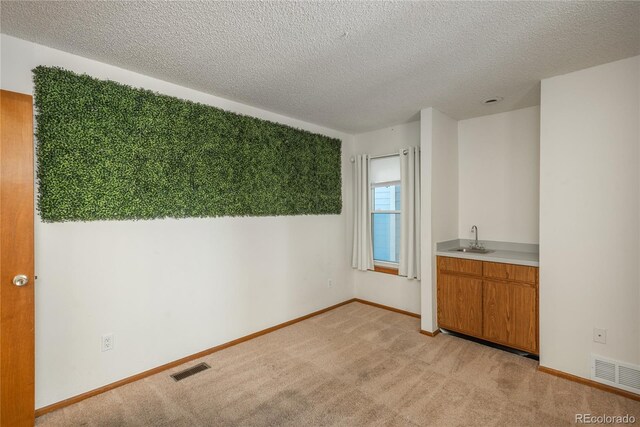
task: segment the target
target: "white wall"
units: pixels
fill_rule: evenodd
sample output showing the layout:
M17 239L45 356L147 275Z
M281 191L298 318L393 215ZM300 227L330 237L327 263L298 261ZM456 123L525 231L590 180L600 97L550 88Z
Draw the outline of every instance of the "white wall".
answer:
M421 329L431 332L437 330L437 323L435 249L436 243L457 238L458 228L458 123L434 108L421 110L421 186L422 193L421 258L421 304L422 308Z
M381 304L420 314L420 282L416 280L410 280L406 278L382 273L369 271L365 272L353 270L353 280L356 297ZM353 139L352 154L369 154L373 156L394 153L403 148L420 145L420 122L416 121L362 134L355 135ZM352 235L350 231L348 241L352 242ZM346 199L351 205L351 199L348 195Z
M640 64L640 57L635 57L543 80L541 102L540 199L540 312L541 365L556 369L586 378L590 376L590 352L631 363L640 363ZM599 344L592 341L593 327L607 328L607 344Z
M472 225L478 225L480 240L487 240L526 243L539 243L539 173L540 109L536 106L523 109L464 120L458 122L459 178L459 228L458 237L467 239L476 237L470 232Z
M347 215L251 218L226 218L45 224L36 220L36 406L41 407L208 348L351 298L353 294L347 242ZM192 90L81 57L1 35L1 88L17 92L32 93L31 69L38 65L52 65L212 105L343 139L343 152L348 150L350 136L331 130ZM100 336L106 333L115 333L115 350L103 354L100 350ZM348 156L343 155L343 171L350 171ZM343 173L345 189L350 185L350 173ZM328 288L327 279L333 279L333 287Z

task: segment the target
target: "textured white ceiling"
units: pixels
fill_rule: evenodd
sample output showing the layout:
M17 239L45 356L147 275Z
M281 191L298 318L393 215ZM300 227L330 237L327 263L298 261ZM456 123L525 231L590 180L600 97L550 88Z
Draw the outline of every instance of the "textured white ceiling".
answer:
M1 3L1 32L159 78L339 130L358 132L380 128L413 119L421 108L433 106L458 120L538 104L540 79L639 54L640 50L640 2L245 2L118 2L6 2ZM480 104L481 99L501 95L505 101L491 107Z

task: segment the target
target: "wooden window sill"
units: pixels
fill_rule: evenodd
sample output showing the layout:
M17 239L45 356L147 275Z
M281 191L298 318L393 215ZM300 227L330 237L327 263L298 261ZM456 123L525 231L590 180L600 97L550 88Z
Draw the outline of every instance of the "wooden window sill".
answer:
M381 273L394 275L398 276L398 270L397 268L378 266L374 266L374 268L372 271Z

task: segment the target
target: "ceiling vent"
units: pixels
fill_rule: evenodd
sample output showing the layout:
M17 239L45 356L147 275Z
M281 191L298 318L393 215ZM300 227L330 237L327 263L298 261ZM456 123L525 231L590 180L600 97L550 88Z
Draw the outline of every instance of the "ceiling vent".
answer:
M592 354L591 379L601 383L635 393L640 393L640 366L630 364Z
M486 105L491 105L496 104L502 101L504 99L501 97L491 97L493 98L488 98L483 100L482 103Z

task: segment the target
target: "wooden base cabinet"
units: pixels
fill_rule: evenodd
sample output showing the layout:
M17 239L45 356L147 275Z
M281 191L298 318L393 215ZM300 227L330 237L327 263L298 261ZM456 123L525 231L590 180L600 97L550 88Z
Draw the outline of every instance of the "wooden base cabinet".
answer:
M447 325L452 329L470 335L477 335L482 334L482 327L483 305L482 299L483 291L483 284L482 280L460 276L450 275L446 274L441 277L442 282L438 290L438 313L439 325L443 326Z
M538 269L534 267L442 257L438 257L437 287L438 321L440 327L532 353L538 355Z
M506 282L483 281L483 335L484 339L505 345L532 352L537 354L537 291L532 285Z

